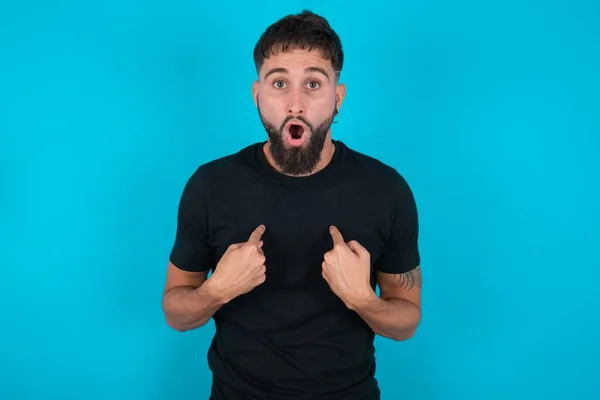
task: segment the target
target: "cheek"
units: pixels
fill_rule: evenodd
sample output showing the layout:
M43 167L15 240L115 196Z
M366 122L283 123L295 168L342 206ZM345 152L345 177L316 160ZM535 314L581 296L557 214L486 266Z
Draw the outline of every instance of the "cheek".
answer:
M313 123L317 123L331 117L335 107L335 103L330 102L332 101L329 101L318 104L314 104L310 106L307 110L307 115Z
M306 101L306 105L311 115L320 116L328 115L332 112L335 107L335 95L330 93L319 93L321 94L311 96L307 96Z
M259 91L258 100L261 107L268 108L272 109L282 105L284 102L284 96L275 96L269 88L264 88Z
M281 119L283 115L281 102L276 99L269 98L265 97L259 97L258 102L261 112L267 119L274 120Z

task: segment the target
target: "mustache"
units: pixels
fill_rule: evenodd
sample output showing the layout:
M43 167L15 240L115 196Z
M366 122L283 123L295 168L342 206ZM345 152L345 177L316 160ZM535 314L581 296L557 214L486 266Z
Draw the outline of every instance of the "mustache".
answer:
M289 116L285 118L280 127L280 132L282 132L283 131L285 126L289 121L293 120L297 120L303 122L310 130L310 131L314 132L314 129L311 123L308 121L302 116Z

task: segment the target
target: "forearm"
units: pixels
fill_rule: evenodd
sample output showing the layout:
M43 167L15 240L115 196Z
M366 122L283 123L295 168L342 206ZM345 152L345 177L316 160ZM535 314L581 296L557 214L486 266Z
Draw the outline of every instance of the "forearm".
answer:
M206 324L217 311L226 303L217 293L214 289L209 279L201 286L197 288L189 287L178 287L170 290L163 296L163 310L168 325L181 332L198 328Z
M408 339L413 336L420 321L421 315L419 308L410 302L405 300L395 298L385 299L379 298L375 293L367 299L359 302L351 307L371 328L375 333L388 338L399 341Z

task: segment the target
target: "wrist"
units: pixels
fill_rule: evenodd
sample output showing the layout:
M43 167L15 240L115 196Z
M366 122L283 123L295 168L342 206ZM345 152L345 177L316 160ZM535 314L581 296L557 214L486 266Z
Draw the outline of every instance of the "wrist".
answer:
M226 295L218 281L211 276L198 288L198 292L207 297L210 303L220 306L225 304L229 302L230 300Z
M347 301L348 307L354 311L360 311L366 309L370 307L378 301L380 300L376 293L372 289L369 285L369 288L363 291Z

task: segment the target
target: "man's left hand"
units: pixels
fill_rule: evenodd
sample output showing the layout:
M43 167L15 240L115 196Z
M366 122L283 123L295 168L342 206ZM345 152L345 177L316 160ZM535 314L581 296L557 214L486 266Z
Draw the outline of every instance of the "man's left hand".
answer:
M325 253L322 265L322 274L332 290L346 305L350 309L356 309L360 303L369 300L375 293L370 284L370 254L363 246L356 241L345 242L343 237L337 227L333 226L329 229L333 240L333 248L329 252Z

